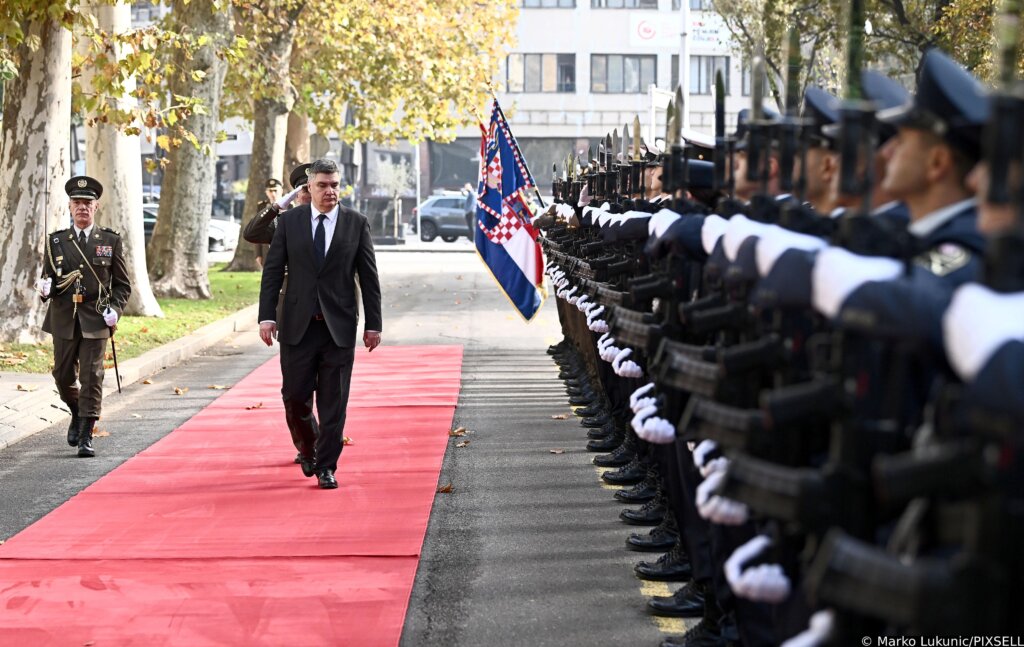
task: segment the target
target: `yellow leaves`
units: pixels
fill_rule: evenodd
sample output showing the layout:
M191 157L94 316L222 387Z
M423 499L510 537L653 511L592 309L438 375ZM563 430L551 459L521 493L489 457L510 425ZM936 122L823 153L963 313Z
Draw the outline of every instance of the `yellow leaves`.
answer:
M459 427L449 431L448 434L451 437L460 437L466 435L467 431L465 427Z
M450 482L445 485L441 486L437 488L436 493L453 493L453 484Z
M354 444L354 442L351 438L347 436L343 436L343 446L346 446Z
M567 414L559 414L555 415L550 415L551 419L556 420L564 420L568 419L569 415Z
M262 409L263 407L263 402L256 403L258 404L247 406L246 405L245 410L253 410Z
M230 387L223 385L215 384L211 384L213 385L208 385L207 388L213 390L224 390L230 388Z
M38 390L38 385L30 385L16 384L16 390L22 392L32 392Z
M564 454L565 450L560 448L556 449L551 449L550 448L549 453L558 455L559 454Z
M109 431L98 429L94 429L92 434L94 438L107 437L111 436Z
M174 394L179 396L183 395L189 391L189 387L174 387L173 390Z
M141 383L145 385L149 385L153 384L152 380L148 378L143 380L142 381Z
M457 448L462 448L466 447L470 444L470 440L459 441L455 446Z

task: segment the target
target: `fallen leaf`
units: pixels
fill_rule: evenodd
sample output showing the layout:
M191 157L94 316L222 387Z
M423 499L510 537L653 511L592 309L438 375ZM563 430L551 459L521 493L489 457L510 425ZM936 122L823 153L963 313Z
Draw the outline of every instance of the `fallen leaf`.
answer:
M552 449L548 451L553 454L563 454L565 450L563 449Z
M149 331L148 327L142 326L139 330L140 333L148 333Z
M178 387L174 387L174 391L175 395L182 395L188 392L189 388L187 387L182 388Z
M349 437L347 436L343 436L343 445L351 445L353 444L353 440Z
M459 427L449 431L449 436L452 437L464 436L467 432L466 427Z
M132 413L131 416L132 418L136 418L137 419L142 417L141 415L136 413Z
M17 390L24 392L30 392L34 391L38 389L38 385L27 385L17 384Z
M455 300L454 304L456 305L460 305L461 304L461 300Z
M458 442L455 446L458 448L463 448L469 445L470 441L466 440Z
M222 385L215 384L211 385L208 385L207 389L216 390L224 390L229 388L228 386Z
M259 401L259 403L250 406L246 406L245 409L248 410L260 409L263 407L263 403Z
M436 491L438 493L451 493L453 490L453 486L451 482L447 484L439 487Z
M142 381L142 384L146 385L150 385L154 383L149 379L147 378Z
M569 418L568 414L558 414L556 415L551 415L551 419L558 420L564 420Z
M110 436L110 432L103 430L94 430L93 432L93 436L94 438L99 437L106 437Z

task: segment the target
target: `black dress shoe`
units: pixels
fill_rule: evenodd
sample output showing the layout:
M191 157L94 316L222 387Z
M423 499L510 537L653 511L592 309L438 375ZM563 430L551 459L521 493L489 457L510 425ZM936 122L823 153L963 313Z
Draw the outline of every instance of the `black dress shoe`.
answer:
M674 617L695 618L704 616L705 598L703 587L694 581L690 581L671 596L657 596L648 601L649 611L655 615L667 617Z
M636 484L645 478L646 468L635 455L630 462L616 470L606 471L601 476L602 480L609 484L626 486Z
M627 549L645 552L663 552L672 548L679 540L678 532L668 528L664 524L656 527L649 532L644 534L638 533L631 533L626 541Z
M339 487L332 470L322 470L318 476L318 485L320 489L335 489Z
M668 638L661 643L661 647L725 647L729 644L723 636L718 625L705 619L703 619L690 629L684 635Z
M297 458L304 476L308 478L317 474L315 467L315 460L313 456L305 457L299 454Z
M641 579L659 581L685 581L692 578L692 567L681 547L681 542L677 542L670 551L654 562L641 561L635 565L634 570L637 576Z
M579 395L575 396L570 396L568 401L571 406L589 406L597 401L597 396L593 395L589 396L585 395Z
M634 450L624 441L616 449L609 454L597 456L593 459L593 464L600 467L620 467L627 464L633 459L635 454ZM588 443L588 450L590 450L590 444Z
M620 519L624 522L631 525L647 525L656 526L661 523L664 517L666 509L665 505L656 497L637 509L627 509L620 511Z
M614 423L610 422L600 428L589 428L586 435L588 439L597 440L604 440L617 435L621 444L622 435L617 433L617 430ZM611 451L609 449L603 451Z

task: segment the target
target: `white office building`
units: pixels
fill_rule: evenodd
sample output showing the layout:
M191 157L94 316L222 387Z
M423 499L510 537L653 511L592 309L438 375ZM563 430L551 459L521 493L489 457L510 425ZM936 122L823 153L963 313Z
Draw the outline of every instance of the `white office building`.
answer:
M655 138L663 138L665 130L665 106L670 93L679 83L684 13L689 13L687 77L689 125L691 129L713 137L715 72L721 68L725 75L727 124L733 125L736 113L751 102L748 68L731 43L729 31L711 6L711 0L522 0L515 48L504 61L499 74L497 94L534 176L543 188L550 182L552 166L573 150L584 159L589 145L596 153L598 140L617 127L619 132L639 114L644 138L649 140L653 113ZM475 158L456 168L455 151L460 150L464 159L479 149L479 129L465 129L452 145L430 145L431 185L436 188L462 186L464 176L476 174ZM683 12L682 2L688 2L689 12Z

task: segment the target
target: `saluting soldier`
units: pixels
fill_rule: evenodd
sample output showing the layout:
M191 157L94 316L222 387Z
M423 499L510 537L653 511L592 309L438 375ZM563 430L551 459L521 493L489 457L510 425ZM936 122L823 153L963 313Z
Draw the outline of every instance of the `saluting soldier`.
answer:
M43 299L50 302L42 329L52 335L54 347L54 368L52 372L60 397L73 413L67 437L69 445L78 447L78 457L95 456L91 441L94 426L101 413L105 349L131 293L131 285L124 258L121 236L113 230L95 225L94 219L103 187L97 180L86 176L72 177L65 185L73 227L49 233L46 240L43 277L37 286Z

